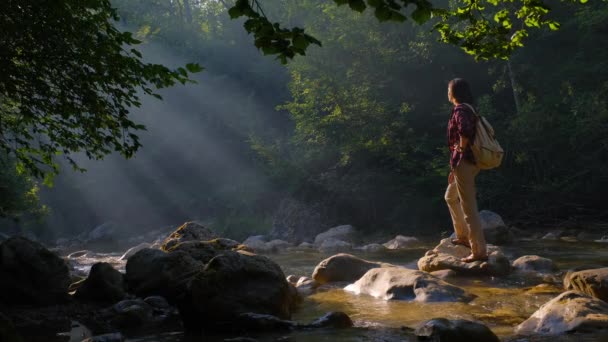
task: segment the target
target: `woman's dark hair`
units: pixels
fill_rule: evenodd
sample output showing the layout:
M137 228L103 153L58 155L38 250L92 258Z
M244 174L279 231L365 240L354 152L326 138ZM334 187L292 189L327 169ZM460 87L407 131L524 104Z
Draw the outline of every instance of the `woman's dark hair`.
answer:
M459 103L467 103L473 105L474 100L469 84L463 79L459 78L455 78L449 82L448 87L451 91L452 97Z

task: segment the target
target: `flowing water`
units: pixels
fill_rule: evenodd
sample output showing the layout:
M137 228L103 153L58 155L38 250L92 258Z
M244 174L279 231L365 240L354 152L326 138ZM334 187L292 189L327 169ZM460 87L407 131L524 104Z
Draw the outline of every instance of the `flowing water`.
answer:
M513 331L514 327L525 320L543 304L563 291L560 272L542 278L513 274L505 278L483 277L449 279L450 283L461 287L479 297L469 303L425 303L398 301L387 301L364 295L357 295L343 290L344 284L319 292L306 298L292 318L299 322L309 322L330 311L343 311L353 319L356 328L341 331L331 330L304 331L290 334L288 340L282 335L255 336L261 341L289 340L298 341L416 341L410 330L423 321L436 317L469 319L484 323L505 341L532 341L570 342L579 341L608 341L608 334L567 335L556 337L515 337ZM584 265L608 266L608 244L602 243L534 240L520 242L515 245L502 247L505 254L512 260L523 255L538 255L552 259L561 271ZM311 276L314 267L328 256L312 251L291 251L268 256L282 266L285 275ZM355 254L367 260L386 262L411 268L415 267L417 259L434 246L430 244L419 248L370 254ZM124 262L119 260L120 254L110 254L84 257L73 259L84 272L93 263L101 259L124 271ZM190 341L178 332L164 335L130 339L137 342L160 341ZM209 337L192 341L221 341L224 337Z

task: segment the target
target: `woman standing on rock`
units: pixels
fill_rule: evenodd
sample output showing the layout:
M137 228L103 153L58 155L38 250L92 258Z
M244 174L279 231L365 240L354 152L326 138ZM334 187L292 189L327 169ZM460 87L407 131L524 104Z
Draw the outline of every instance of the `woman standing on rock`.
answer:
M469 85L465 80L457 78L450 81L448 85L448 99L454 106L448 125L448 144L451 153L450 162L451 171L448 178L448 186L445 194L445 198L450 212L456 236L451 243L470 247L472 252L468 257L462 259L463 262L470 262L487 260L486 244L477 207L475 179L480 170L476 165L475 159L471 147L475 139L477 117L472 106L474 101Z

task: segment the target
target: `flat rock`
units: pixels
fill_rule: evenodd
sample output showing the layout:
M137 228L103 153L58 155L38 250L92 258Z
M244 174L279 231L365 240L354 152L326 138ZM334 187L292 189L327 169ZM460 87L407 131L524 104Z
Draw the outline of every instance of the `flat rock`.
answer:
M549 273L557 270L556 266L552 260L547 258L542 257L535 255L525 255L513 261L512 265L515 270L522 272L528 272Z
M569 291L561 294L543 305L528 319L516 327L515 333L523 335L538 334L546 334L551 335L578 332L592 332L602 329L608 329L608 303L598 299L579 292Z
M400 235L397 235L395 238L383 244L383 246L387 248L392 250L399 249L411 248L414 245L419 242L417 238L413 237L409 237Z
M386 300L402 300L424 302L468 302L477 297L465 291L425 272L398 267L371 268L363 277L353 284L346 287L345 290L357 294L365 294Z
M383 264L365 260L349 254L342 253L330 257L320 262L313 271L312 278L319 284L323 284L331 282L338 282L342 281L349 282L355 282L360 278L368 271L373 268L382 267Z
M608 268L597 268L574 272L569 272L564 279L564 288L567 290L574 290L582 292L591 296L602 300L608 302Z
M444 239L432 250L427 251L424 257L420 258L417 264L419 269L427 272L431 272L448 269L452 270L459 275L486 275L499 276L508 274L511 270L511 265L509 261L497 246L489 245L487 247L489 257L487 261L479 261L468 263L462 262L461 258L467 257L471 252L469 248L462 246L452 244L450 239Z
M425 322L418 326L414 333L421 339L443 342L469 342L473 341L494 342L500 342L500 339L486 326L480 323L460 319L450 320L443 318L436 318Z

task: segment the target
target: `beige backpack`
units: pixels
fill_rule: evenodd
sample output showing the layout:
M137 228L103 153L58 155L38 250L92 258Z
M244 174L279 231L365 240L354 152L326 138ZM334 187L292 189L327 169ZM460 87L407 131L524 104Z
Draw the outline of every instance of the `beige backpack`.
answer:
M476 125L476 135L475 140L471 147L473 153L476 161L476 165L481 169L491 169L500 166L504 155L504 151L496 139L494 130L488 121L483 117L479 115L471 105L465 103L473 112L478 119Z

